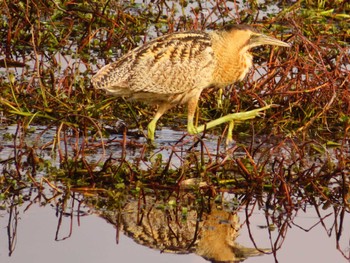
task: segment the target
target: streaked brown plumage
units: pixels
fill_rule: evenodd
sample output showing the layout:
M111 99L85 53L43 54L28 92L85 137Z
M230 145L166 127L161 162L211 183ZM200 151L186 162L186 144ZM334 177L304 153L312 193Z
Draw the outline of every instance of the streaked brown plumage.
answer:
M237 213L227 211L220 205L214 204L210 202L195 207L188 204L188 195L179 193L180 195L169 195L166 202L158 196L144 195L141 204L138 198L130 199L124 204L122 209L97 209L99 214L111 224L118 227L118 231L129 237L138 244L166 253L173 253L182 254L195 253L212 262L240 262L249 257L262 255L265 252L270 252L270 249L245 247L237 242L241 226ZM177 202L176 208L167 205L173 201ZM185 215L182 208L188 209ZM161 207L167 207L164 209L158 209Z
M104 66L92 79L93 87L106 90L116 96L125 97L159 105L158 111L148 126L148 137L153 141L156 123L161 116L169 109L176 105L187 103L188 107L188 132L192 134L202 131L206 128L210 128L218 124L213 121L204 126L196 128L193 124L193 119L199 97L203 89L212 86L220 88L226 86L244 78L252 65L252 55L247 51L253 47L266 44L289 47L289 44L256 32L250 27L237 25L223 31L199 32L185 32L169 34L155 39L131 51L115 62ZM245 119L254 118L259 112L255 110L250 112L244 117L232 114L226 116L221 123L239 119Z

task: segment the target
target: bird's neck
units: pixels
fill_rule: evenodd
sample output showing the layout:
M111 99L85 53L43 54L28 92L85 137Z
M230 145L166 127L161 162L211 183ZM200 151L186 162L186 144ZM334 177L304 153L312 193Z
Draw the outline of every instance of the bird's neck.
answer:
M244 43L238 38L233 35L225 34L213 34L212 39L212 44L217 66L213 74L214 83L212 84L219 86L225 86L233 83L237 81L242 80L249 71L249 70L252 65L252 56L245 47L245 43Z

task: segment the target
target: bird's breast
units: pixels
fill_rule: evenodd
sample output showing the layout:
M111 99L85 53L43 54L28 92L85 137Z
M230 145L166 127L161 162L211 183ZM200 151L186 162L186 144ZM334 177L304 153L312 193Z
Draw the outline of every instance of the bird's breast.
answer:
M244 53L246 54L241 54L237 56L230 56L218 58L216 59L218 60L216 68L214 72L214 76L213 77L215 85L220 86L224 86L232 84L237 81L243 80L246 75L249 71L252 65L252 56L248 53Z
M238 80L243 80L248 73L250 69L252 66L252 62L253 58L251 54L247 52L241 55L241 65L242 67L240 75Z

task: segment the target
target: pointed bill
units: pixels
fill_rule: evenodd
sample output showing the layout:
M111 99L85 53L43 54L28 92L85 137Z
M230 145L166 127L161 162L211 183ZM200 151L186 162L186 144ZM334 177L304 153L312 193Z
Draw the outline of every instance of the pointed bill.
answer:
M287 47L291 47L292 46L288 43L284 42L272 37L264 35L265 34L259 34L257 33L252 36L250 40L250 45L251 47L263 45L271 45Z

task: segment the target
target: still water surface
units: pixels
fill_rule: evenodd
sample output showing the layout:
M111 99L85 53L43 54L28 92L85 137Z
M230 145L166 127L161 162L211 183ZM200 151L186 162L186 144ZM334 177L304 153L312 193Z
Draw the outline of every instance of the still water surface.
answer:
M22 189L21 193L25 198L23 203L17 203L16 198L3 200L0 212L0 262L97 262L209 262L200 255L198 249L191 249L183 254L163 253L153 244L142 240L143 229L134 230L136 226L132 222L136 216L129 215L134 211L138 200L130 193L126 194L128 200L123 200L123 209L115 211L106 206L98 206L96 200L107 200L90 193L67 192L67 185L55 182L65 194L58 193L44 183L45 190L39 193L35 187ZM243 261L257 263L274 262L349 262L350 218L347 208L335 204L324 208L324 203L316 197L314 205L307 202L289 212L270 209L265 213L264 203L259 206L254 200L248 205L239 204L229 205L238 200L236 195L224 192L222 196L228 207L218 209L217 222L209 223L211 214L215 214L217 203L211 203L211 212L204 212L200 228L212 230L211 235L215 242L220 227L227 225L229 232L236 228L231 241L245 248L254 248L254 242L258 248L271 250L274 243L278 244L275 254L270 253L249 257ZM155 227L152 231L161 233L168 223L160 221L163 212L171 216L177 213L172 207L169 200L155 198L154 189L144 196L144 213L151 218L149 226L143 226L145 231L150 227ZM192 205L195 200L190 189L183 192L169 192L170 197L176 196L176 205L181 209L188 208L187 220L179 222L179 226L188 227L188 223L195 225L198 220L198 210ZM167 154L166 146L179 139L183 133L164 129L158 132L158 149L163 155ZM49 130L39 137L43 127L36 127L36 131L27 136L28 143L33 142L43 145L55 134ZM13 152L13 142L2 140L1 145L1 161L11 157ZM14 134L17 126L10 126L2 131L2 138L6 134ZM49 159L53 151L42 151L42 158ZM117 222L112 221L120 215L120 232L116 231ZM119 154L115 145L105 150ZM232 221L221 220L223 216L235 216ZM99 160L101 156L95 154L90 159ZM8 167L2 164L1 168L4 172ZM164 211L156 207L167 206ZM62 209L63 198L67 205ZM180 235L186 235L180 228ZM175 160L174 167L180 165ZM48 175L38 173L39 177ZM137 156L135 152L130 158ZM216 149L214 143L211 149ZM133 186L129 190L136 190ZM190 233L194 229L189 227ZM139 139L141 144L144 139Z
M19 209L18 224L15 249L12 255L8 256L8 238L7 228L9 216L5 211L1 211L0 223L1 227L0 252L1 262L79 262L110 262L115 261L124 262L208 262L196 254L180 255L165 253L136 244L132 239L123 235L119 236L119 244L116 244L116 232L113 226L100 217L92 214L81 216L78 223L77 216L72 219L72 236L64 240L55 241L58 219L54 208L48 205L42 207L38 204L34 204L24 213L23 206ZM277 253L277 259L281 262L348 262L336 248L334 233L329 237L325 229L320 224L308 232L292 225L288 231L282 247ZM262 247L270 247L269 240L266 236L266 230L259 227L267 224L262 211L258 211L250 217L252 229L255 241ZM305 213L299 213L292 222L305 228L310 228L320 220L311 208ZM244 223L237 240L240 244L249 247L254 247L249 237L246 225ZM243 262L261 263L275 262L273 255L264 255L249 258ZM348 242L350 230L349 225L350 219L347 215L345 228L343 232L344 238L344 247L348 246ZM62 236L68 235L70 230L70 218L65 218L64 226L61 231ZM328 229L332 226L333 214L326 221ZM323 214L332 214L333 210L327 209ZM245 217L244 212L238 213L241 220Z

